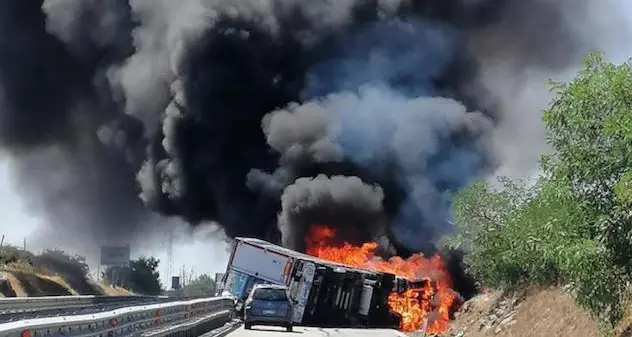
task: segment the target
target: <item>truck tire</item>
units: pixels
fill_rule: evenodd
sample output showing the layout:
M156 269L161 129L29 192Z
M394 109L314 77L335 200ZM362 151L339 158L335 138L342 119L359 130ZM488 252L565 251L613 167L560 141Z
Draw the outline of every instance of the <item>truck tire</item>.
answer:
M253 326L249 323L245 323L244 326L244 327L246 330L250 330L252 327Z
M293 332L293 327L292 325L288 325L286 328L286 331L289 332Z

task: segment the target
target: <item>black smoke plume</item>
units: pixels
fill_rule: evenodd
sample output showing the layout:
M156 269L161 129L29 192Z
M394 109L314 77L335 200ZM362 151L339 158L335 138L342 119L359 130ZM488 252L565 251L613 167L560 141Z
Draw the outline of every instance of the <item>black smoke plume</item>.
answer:
M497 109L495 97L480 82L478 65L483 61L502 59L523 68L560 69L573 63L587 45L568 23L584 14L585 1L507 0L324 0L320 1L246 0L85 0L0 0L0 145L15 158L17 185L60 236L83 235L91 242L139 237L148 229L157 228L155 214L180 217L194 226L207 221L218 221L229 237L250 236L281 242L299 249L307 226L325 223L338 228L354 242L377 238L400 251L433 250L437 239L450 232L450 197L474 178L488 175L498 165L490 135L508 112Z
M286 188L281 201L283 211L279 217L279 227L283 240L283 245L296 250L303 251L307 229L314 225L321 224L338 224L337 239L343 242L367 242L387 234L376 232L372 233L367 230L375 230L386 229L387 220L383 210L384 193L379 186L370 186L357 177L341 176L328 177L324 175L319 175L314 178L299 178L291 185ZM357 231L359 227L364 231Z

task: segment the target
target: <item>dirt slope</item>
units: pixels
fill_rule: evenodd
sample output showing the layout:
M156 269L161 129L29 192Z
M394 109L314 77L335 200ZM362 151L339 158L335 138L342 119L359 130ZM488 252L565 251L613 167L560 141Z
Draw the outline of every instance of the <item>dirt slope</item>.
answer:
M117 296L126 296L132 294L124 289L96 283L84 280L69 280L60 275L7 269L0 271L0 296L7 297L63 296L74 295L94 295ZM71 286L73 284L80 284L84 286L77 289ZM89 288L85 286L89 284Z
M488 337L492 336L503 337L585 337L600 336L597 322L575 304L573 299L560 288L550 288L542 290L533 289L520 293L504 294L500 292L492 292L478 296L467 302L453 324L453 331L446 336L472 337Z
M95 283L87 276L89 268L84 258L66 253L60 250L49 250L36 254L11 245L0 246L0 296L6 297L23 296L50 296L73 295L131 295L126 290Z

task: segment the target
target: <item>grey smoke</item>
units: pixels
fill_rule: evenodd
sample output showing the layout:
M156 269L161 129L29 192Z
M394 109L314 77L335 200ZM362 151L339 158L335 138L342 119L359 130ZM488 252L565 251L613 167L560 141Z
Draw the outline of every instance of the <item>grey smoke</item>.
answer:
M327 104L318 104L321 102L310 102L303 105L292 103L286 109L273 112L265 116L262 121L262 126L267 142L271 148L280 153L280 167L272 175L255 169L250 172L247 177L247 184L254 189L263 189L268 193L281 194L284 188L297 178L301 168L308 167L314 163L339 162L343 160L342 148L330 138L330 131L334 118L328 108Z
M483 154L494 153L488 136L493 128L493 120L479 112L470 112L459 102L445 98L424 97L408 99L384 88L366 87L359 94L349 93L335 94L300 105L292 104L287 109L274 112L264 117L264 129L270 146L281 153L280 168L268 177L274 187L290 184L297 178L295 173L316 163L341 161L343 157L348 158L378 175L383 171L393 171L401 185L408 187L408 197L401 206L403 210L392 220L396 223L391 229L398 241L413 249L428 249L427 242L432 242L450 231L445 216L449 213L450 199L455 190L462 187L474 176L488 173L487 169L496 167ZM292 196L303 198L302 194L286 192L282 196L282 213L293 212L301 201L291 201ZM284 239L290 228L285 219L285 224L279 222ZM308 227L310 222L304 220L291 223L296 227ZM319 223L318 212L313 212L312 224ZM251 174L251 178L263 179L261 174ZM328 205L321 205L319 211L324 212ZM448 140L457 135L462 141ZM367 218L375 211L369 208ZM354 208L354 212L361 213L361 208ZM452 148L443 148L447 142ZM420 210L423 216L414 213ZM322 182L323 177L313 184ZM293 210L285 210L286 205Z
M282 208L278 221L283 240L283 245L292 249L304 250L304 238L311 225L318 224L330 225L335 224L339 228L351 228L360 226L375 237L379 237L386 234L387 226L386 218L382 206L384 194L380 186L373 186L365 183L357 177L337 176L327 177L323 175L319 175L313 178L300 178L285 189L281 198Z
M538 163L541 155L551 151L546 142L541 112L548 105L552 98L548 83L551 79L565 81L572 79L580 66L580 62L590 51L599 50L605 52L606 57L616 62L620 62L632 56L632 50L627 42L632 38L632 22L627 15L632 9L629 2L620 0L592 1L563 1L540 0L536 1L515 1L506 10L502 21L485 29L473 32L470 44L480 66L480 82L493 93L503 117L495 131L494 142L498 145L501 164L496 174L518 178L533 177L538 169Z

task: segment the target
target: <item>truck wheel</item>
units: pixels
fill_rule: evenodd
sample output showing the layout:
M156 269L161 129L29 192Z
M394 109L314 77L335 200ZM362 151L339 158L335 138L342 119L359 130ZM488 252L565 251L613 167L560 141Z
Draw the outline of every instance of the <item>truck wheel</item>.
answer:
M288 325L286 328L287 333L288 332L292 332L293 331L293 327L292 325Z
M250 330L252 326L250 323L246 323L245 322L244 327L246 330Z

